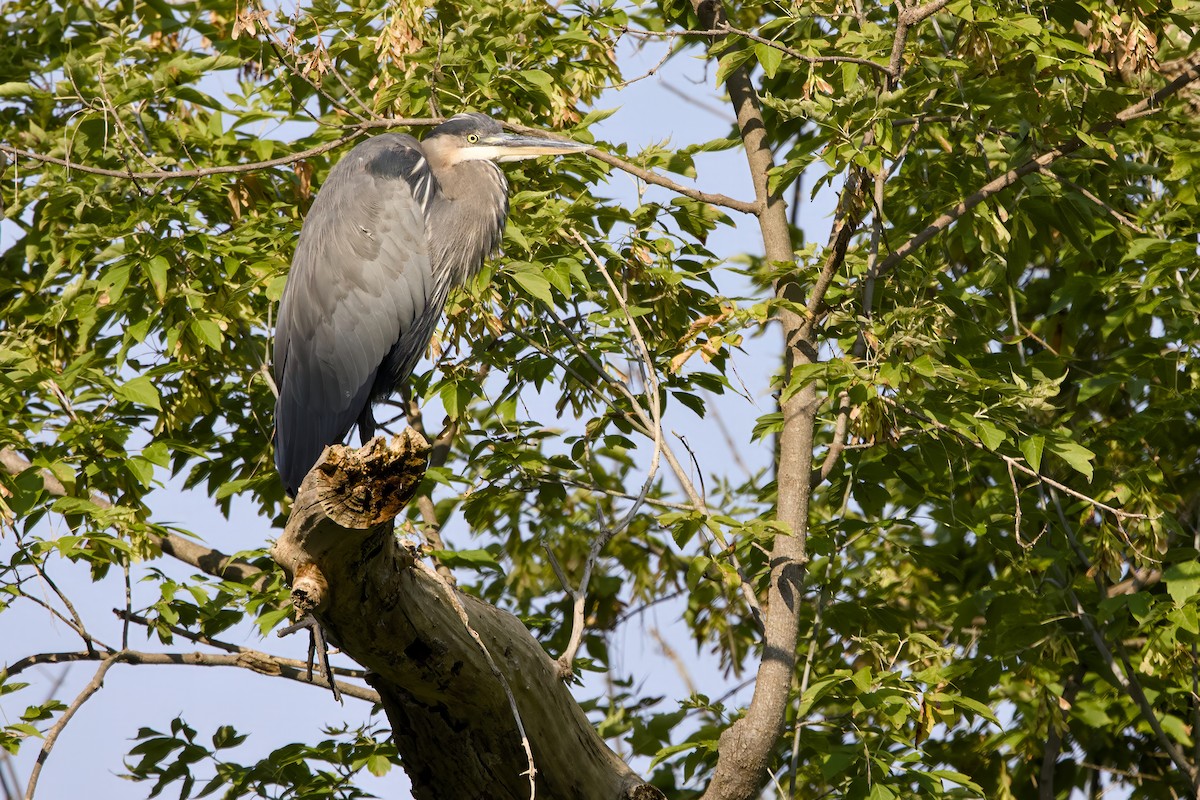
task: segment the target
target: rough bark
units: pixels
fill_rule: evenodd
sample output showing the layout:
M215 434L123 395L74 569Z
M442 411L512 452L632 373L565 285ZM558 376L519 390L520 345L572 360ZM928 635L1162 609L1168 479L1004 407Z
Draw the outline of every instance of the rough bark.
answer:
M650 800L663 796L636 776L601 740L561 680L556 665L516 617L453 588L397 541L391 521L413 494L424 473L428 445L420 435L409 429L386 445L381 438L359 451L332 446L302 484L284 533L272 548L272 556L293 582L293 600L301 607L311 608L332 641L371 673L367 680L380 694L416 798L529 798L529 763L504 683L510 688L531 746L538 796L568 800ZM501 675L496 675L481 642Z
M780 403L785 423L778 439L776 462L778 494L776 517L787 532L776 536L770 555L770 576L764 620L763 652L757 671L754 692L747 713L721 734L715 775L704 793L704 800L746 800L757 795L770 778L776 746L785 728L787 705L794 675L805 566L809 503L811 497L814 429L819 404L814 384L809 384ZM725 85L736 116L759 209L757 215L767 261L776 264L794 261L785 203L781 195L768 190L768 174L774 162L756 90L747 67L742 66L728 75ZM785 386L795 366L816 362L815 327L786 304L776 313L784 333ZM721 0L691 0L702 28L719 31L728 25ZM795 275L776 286L778 297L799 304L803 298L800 276Z

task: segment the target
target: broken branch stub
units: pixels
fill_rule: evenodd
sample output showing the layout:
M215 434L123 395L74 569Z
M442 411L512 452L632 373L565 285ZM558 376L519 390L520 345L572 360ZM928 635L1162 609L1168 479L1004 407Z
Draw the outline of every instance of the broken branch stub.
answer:
M416 799L458 797L523 800L530 797L530 763L515 722L513 704L519 709L533 757L537 797L573 800L653 800L663 795L636 776L602 741L560 678L557 666L516 617L474 597L460 593L431 569L424 569L395 537L393 519L413 496L424 475L429 444L418 433L408 430L388 441L377 439L358 451L331 446L302 483L285 530L272 547L271 555L293 581L293 588L344 653L369 670L368 682L378 690Z

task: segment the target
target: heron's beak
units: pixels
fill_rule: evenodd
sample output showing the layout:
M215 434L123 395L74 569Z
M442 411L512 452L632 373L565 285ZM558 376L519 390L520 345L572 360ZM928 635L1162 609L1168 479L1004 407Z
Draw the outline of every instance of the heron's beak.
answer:
M476 147L469 148L474 152L473 157L480 157L500 161L512 161L547 155L559 155L582 152L594 149L594 145L585 143L550 139L512 134L500 134L483 139Z

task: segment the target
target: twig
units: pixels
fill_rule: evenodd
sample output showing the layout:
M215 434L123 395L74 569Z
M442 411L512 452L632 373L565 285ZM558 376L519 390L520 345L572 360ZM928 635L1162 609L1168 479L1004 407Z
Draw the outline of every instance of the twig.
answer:
M524 726L516 700L508 681L495 662L489 650L471 624L465 609L457 597L455 588L442 579L440 575L421 560L417 559L413 562L416 568L424 571L429 575L441 586L467 632L479 647L493 675L500 683L508 700L527 760L528 767L527 774L529 781L529 800L534 800L536 789L535 779L537 772L529 739Z
M69 625L83 640L90 653L95 651L93 637L87 632L85 624L70 600L57 586L44 570L38 559L31 554L28 562L40 578L54 593L65 606L72 617L69 621L61 614L54 614ZM19 546L24 547L19 534L17 534L17 542ZM56 611L47 603L40 603L49 610ZM26 594L31 599L35 599L30 595Z
M582 641L584 618L584 606L588 584L595 564L607 543L630 525L640 510L656 478L664 445L661 415L661 403L658 378L647 345L625 300L604 263L585 238L572 228L569 232L589 256L606 281L625 317L628 328L641 357L644 373L645 399L650 415L650 427L654 447L649 468L639 493L624 516L612 526L606 526L592 542L578 590L572 593L573 605L573 621L572 634L567 647L559 659L559 667L564 676L572 675L574 658ZM556 572L565 585L565 576L556 561L551 561Z
M84 703L100 689L105 675L116 660L115 654L103 661L90 681L47 733L30 775L25 794L25 800L32 800L34 796L41 771L58 737L66 725ZM95 656L95 652L88 654Z
M172 633L190 641L234 653L246 654L256 658L269 659L279 664L298 668L307 666L306 662L294 659L285 658L220 640L214 639L187 629L160 622L156 625L163 625ZM156 623L144 617L113 608L113 613L120 619L138 624L148 628L155 627ZM366 670L339 667L333 667L332 672L339 676L365 679L367 674Z
M1055 767L1063 744L1058 725L1049 720L1046 745L1044 749L1039 780L1037 788L1039 800L1055 800L1056 795L1054 788ZM1073 704L1076 696L1081 687L1082 674L1078 676L1073 675L1069 678L1060 699L1066 703L1066 708ZM1066 709L1061 710L1064 719L1063 724L1069 724ZM1056 712L1051 709L1051 714Z
M649 631L650 635L658 644L660 649L665 657L672 662L689 696L696 694L696 685L690 674L685 661L664 637L657 627L651 627Z
M623 383L614 378L563 320L550 308L551 317L576 350L611 388L629 401L634 416L626 418L636 430L649 437L653 435L653 427L633 392ZM692 508L707 517L709 513L705 500L692 483L665 439L662 444L662 453L688 498ZM750 610L755 623L761 628L762 622L762 609L736 553L729 551L728 557L740 577L740 590ZM572 374L577 374L552 354L543 350ZM706 519L705 528L716 538L716 533ZM593 385L580 377L584 385ZM531 339L521 336L531 343Z
M306 82L334 108L342 111L360 121L365 119L362 115L349 108L328 93L319 80L321 73L318 69L318 81L311 80L307 71L290 62L286 56L291 50L279 37L272 26L266 22L270 15L259 1L254 3L263 14L259 21L270 45L280 62L287 68L288 72ZM378 118L347 85L337 69L330 69L350 95L371 116ZM320 43L320 30L317 34L319 55L327 56Z
M364 121L345 129L347 133L332 141L298 152L268 160L200 168L176 170L162 169L138 171L118 170L91 166L52 156L25 150L0 143L0 152L90 174L126 179L162 181L176 179L192 179L221 174L245 173L289 164L333 150L357 138L370 130L404 127L426 127L439 124L445 120L433 118L392 118ZM536 129L526 129L544 136L546 132Z
M1136 223L1130 218L1107 203L1090 191L1065 177L1059 175L1048 168L1044 167L1038 171L1044 175L1051 178L1077 192L1086 199L1108 212L1116 220L1127 227L1142 235L1147 235L1146 229Z
M1187 777L1193 788L1193 794L1200 794L1200 768L1188 762L1182 751L1168 735L1148 698L1128 657L1118 642L1121 669L1117 668L1113 655L1100 631L1086 611L1069 582L1064 578L1062 584L1077 616L1089 633L1093 642L1116 682L1132 698L1163 749L1175 764ZM1068 543L1086 572L1090 574L1101 596L1109 596L1102 572L1093 568L1074 531L1056 494L1051 490L1048 495L1053 504ZM1046 494L1043 490L1042 497L1043 508L1047 506Z
M760 204L735 199L719 193L709 193L687 187L651 171L638 167L630 162L600 150L593 150L588 154L598 160L616 167L648 183L663 187L682 195L711 205L723 207L748 214L757 214L761 212Z
M571 632L566 646L557 660L559 679L568 680L573 677L573 662L581 645L586 621L585 615L586 595L594 562L590 552L578 588L574 588L548 543L543 542L542 547L561 586L572 602L572 615Z
M1121 652L1121 670L1117 666L1116 661L1102 635L1082 605L1073 589L1064 583L1067 595L1074 606L1073 610L1091 636L1093 643L1117 684L1132 698L1152 730L1160 745L1174 764L1183 772L1195 790L1200 789L1200 777L1195 766L1189 763L1181 751L1165 731L1146 695L1127 656Z
M666 51L657 63L645 73L637 77L619 82L611 85L609 89L619 90L627 87L633 84L654 76L666 63L671 58L674 53L669 46Z
M1019 490L1014 472L1013 464L1010 462L1006 462L1007 470L1013 494L1014 508L1014 536L1017 543L1027 550L1034 544L1026 545L1022 539L1021 534L1022 511Z
M333 150L360 136L365 128L376 126L364 124L355 127L351 132L329 142L308 149L270 160L183 170L170 170L160 169L144 171L116 170L86 165L53 156L37 153L1 144L0 151L19 158L26 158L84 173L117 178L160 181L178 179L189 179L213 175L250 172L289 164Z
M846 448L850 407L848 391L841 391L838 396L839 405L836 414L835 427L829 449L819 470L815 470L810 483L814 489L822 483L826 481Z
M132 601L130 559L127 553L122 561L125 595L125 613L127 616L122 618L122 625L121 650L129 649L129 617L132 617Z
M1151 517L1145 514L1129 512L1108 505L1087 495L1072 489L1064 484L1040 473L1028 466L1019 459L997 452L989 451L1016 470L1033 478L1037 481L1121 519L1147 520ZM884 402L901 411L941 431L949 433L978 449L987 449L982 443L969 437L965 434L903 405L885 396Z
M889 75L888 82L889 89L894 89L898 85L904 69L903 56L910 28L931 16L948 4L949 0L932 0L921 6L913 7L900 7L888 70Z
M131 665L170 665L216 667L237 667L270 677L279 677L325 690L329 688L326 684L305 679L301 662L251 650L225 654L218 654L198 652L158 653L127 650L106 653L64 652L35 654L24 658L8 666L5 670L10 677L36 665L108 660ZM336 685L342 694L376 704L382 703L378 693L373 690L337 680Z

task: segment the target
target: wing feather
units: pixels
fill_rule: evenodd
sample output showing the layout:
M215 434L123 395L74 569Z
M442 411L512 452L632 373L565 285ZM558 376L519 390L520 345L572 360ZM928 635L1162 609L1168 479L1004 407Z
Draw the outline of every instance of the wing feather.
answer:
M396 350L418 348L413 364L423 351L432 331L425 318L435 292L426 235L426 211L437 185L415 138L387 133L359 144L332 169L303 226L279 310L274 352L274 372L279 394L276 406L276 464L287 490L293 495L326 446L343 440L377 393L381 367L390 374ZM417 345L408 340L421 337L425 339Z

